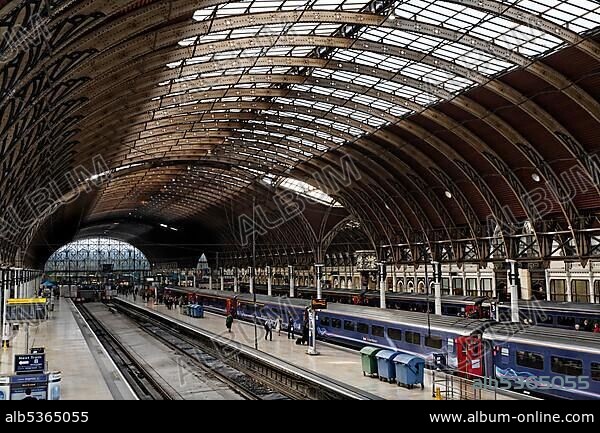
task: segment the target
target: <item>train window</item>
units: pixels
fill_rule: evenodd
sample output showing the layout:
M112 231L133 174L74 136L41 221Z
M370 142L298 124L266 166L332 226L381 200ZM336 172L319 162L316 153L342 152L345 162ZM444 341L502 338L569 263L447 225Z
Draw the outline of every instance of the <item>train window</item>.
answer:
M369 325L364 323L359 323L361 322L357 323L357 332L361 333L362 334L369 334Z
M557 319L557 323L558 325L563 327L574 328L576 321L574 317L564 316L558 316Z
M595 299L595 303L600 303L600 280L596 280L594 283L594 289Z
M442 338L438 336L426 336L425 339L425 346L432 348L439 349L443 348L442 347Z
M467 278L466 281L466 295L469 296L477 296L477 279L475 278Z
M552 301L561 302L567 302L566 285L566 281L563 279L552 279L550 282L550 296Z
M420 345L420 337L421 337L419 333L410 331L406 331L405 334L405 340L406 342L411 344Z
M592 380L596 381L600 381L600 363L591 363L591 376Z
M331 326L334 328L341 328L341 321L340 319L332 318L331 321Z
M544 314L543 312L540 312L539 317L536 317L537 321L536 323L539 324L553 325L554 319L553 321L553 316Z
M516 351L516 361L517 365L539 370L544 370L544 358L542 354L526 351Z
M573 376L581 376L583 373L583 364L581 360L578 360L553 356L551 358L551 368L552 372L562 374Z
M328 317L320 317L319 320L320 325L325 327L329 327L330 325L330 321Z
M384 328L380 326L374 325L372 325L371 330L372 335L375 336L380 337L384 337Z
M345 320L344 323L344 330L355 332L356 331L356 327L355 323L351 321Z
M388 328L387 330L387 334L389 338L394 340L401 341L402 337L402 331L398 329L392 328Z
M572 280L571 285L571 301L579 303L590 303L589 280Z

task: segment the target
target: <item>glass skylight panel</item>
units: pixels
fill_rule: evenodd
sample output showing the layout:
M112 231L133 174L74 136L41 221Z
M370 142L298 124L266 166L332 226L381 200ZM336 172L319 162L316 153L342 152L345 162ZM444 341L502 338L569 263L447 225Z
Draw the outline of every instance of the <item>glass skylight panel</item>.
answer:
M305 182L291 178L281 178L276 181L277 186L299 194L300 195L323 204L329 205L335 207L343 207L337 201L321 190Z
M225 40L228 38L229 34L229 30L224 30L222 31L209 33L198 36L196 43L201 44L220 41Z
M166 64L167 68L172 69L180 67L183 63L183 61L175 61L177 62L173 62Z
M410 0L412 1L398 3L395 12L398 17L415 20L419 22L428 23L463 32L467 31L471 34L482 39L494 42L509 49L518 49L521 54L532 56L540 55L562 45L562 41L552 35L530 27L516 23L510 20L485 11L481 11L452 3L438 0ZM599 5L588 1L571 0L567 2L554 0L544 1L521 1L517 0L505 5L506 9L513 8L521 8L542 16L561 25L567 24L583 17L585 13L598 15ZM596 27L598 23L594 24L587 24L587 29ZM585 29L575 29L571 26L571 30L579 32ZM534 40L539 40L533 45L528 45ZM586 4L587 8L582 3Z

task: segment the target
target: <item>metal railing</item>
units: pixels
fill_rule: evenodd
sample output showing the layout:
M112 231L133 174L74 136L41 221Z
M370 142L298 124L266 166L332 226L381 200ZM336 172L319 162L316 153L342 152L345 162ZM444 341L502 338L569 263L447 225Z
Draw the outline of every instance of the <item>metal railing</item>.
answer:
M432 375L432 397L438 400L475 400L490 399L497 400L497 389L492 389L482 393L482 389L475 386L475 381L473 380L440 371L433 370Z

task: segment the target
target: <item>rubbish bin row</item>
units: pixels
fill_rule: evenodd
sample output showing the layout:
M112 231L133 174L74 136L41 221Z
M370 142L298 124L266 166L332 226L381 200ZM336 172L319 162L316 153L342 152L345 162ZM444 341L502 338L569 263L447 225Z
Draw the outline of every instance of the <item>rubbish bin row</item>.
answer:
M390 383L396 382L400 386L404 386L411 389L417 384L421 384L421 388L424 389L424 376L425 362L423 358L397 351L388 350L367 346L360 351L363 371L363 375L373 377L377 377Z
M203 318L204 316L204 309L202 305L190 304L192 305L184 305L182 306L182 310L183 314L191 317L198 318Z

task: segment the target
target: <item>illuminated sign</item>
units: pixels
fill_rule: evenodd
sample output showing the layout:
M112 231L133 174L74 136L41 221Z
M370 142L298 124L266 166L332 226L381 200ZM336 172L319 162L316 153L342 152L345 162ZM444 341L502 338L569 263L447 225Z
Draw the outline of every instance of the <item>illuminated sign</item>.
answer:
M31 298L27 299L8 299L7 303L8 305L29 304L44 304L48 301L47 300L46 298Z
M14 369L16 374L27 374L43 372L45 368L45 354L29 354L27 355L15 355L14 365Z
M327 309L327 300L323 299L312 299L311 304L312 309L315 310Z

